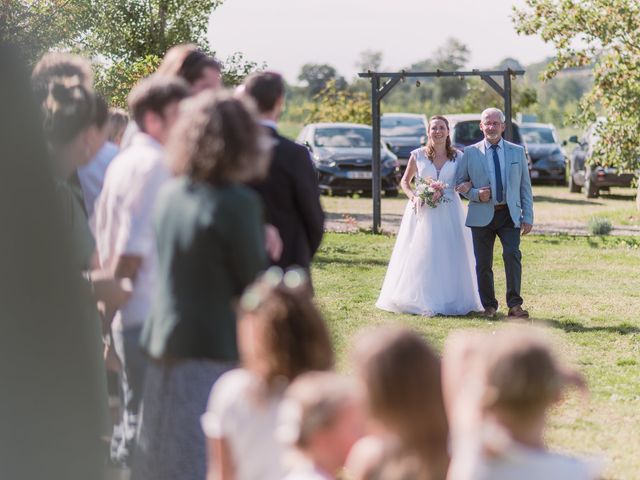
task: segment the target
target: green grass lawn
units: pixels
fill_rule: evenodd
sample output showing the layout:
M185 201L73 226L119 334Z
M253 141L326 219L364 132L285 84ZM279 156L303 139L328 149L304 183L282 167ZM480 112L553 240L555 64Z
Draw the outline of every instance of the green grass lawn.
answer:
M639 477L640 467L640 299L640 237L615 237L594 238L559 236L531 236L523 238L523 298L535 324L544 325L556 340L562 353L586 375L591 389L589 399L573 392L554 413L547 436L551 447L577 454L594 455L606 459L606 479L633 479ZM385 235L327 233L315 260L313 272L317 298L329 322L341 368L348 368L348 348L353 335L363 327L393 322L419 330L438 350L451 330L463 328L493 329L501 324L476 317L442 317L428 318L384 312L374 307L395 239ZM500 301L504 291L504 275L500 253L496 251L495 261L496 287Z

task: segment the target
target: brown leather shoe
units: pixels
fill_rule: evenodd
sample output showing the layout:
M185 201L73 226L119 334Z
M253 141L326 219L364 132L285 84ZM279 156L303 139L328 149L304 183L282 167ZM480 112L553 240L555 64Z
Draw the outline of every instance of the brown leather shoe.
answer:
M519 305L515 305L517 306L511 307L508 311L508 317L513 318L518 318L522 319L529 318L529 314L528 311L521 309L523 308Z
M497 309L493 307L489 306L490 307L486 307L483 313L483 316L487 318L493 319L496 318L497 313Z

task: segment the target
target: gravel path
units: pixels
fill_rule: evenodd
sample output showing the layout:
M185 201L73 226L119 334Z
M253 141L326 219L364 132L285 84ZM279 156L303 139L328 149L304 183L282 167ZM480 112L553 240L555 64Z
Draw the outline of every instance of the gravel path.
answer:
M325 229L332 232L354 232L360 229L370 230L372 225L372 214L341 214L330 212L326 212ZM532 234L548 235L551 234L565 234L579 236L585 236L589 235L588 231L585 225L570 223L545 223L534 225ZM382 231L389 233L396 234L400 224L402 216L398 214L385 214L382 219ZM627 236L640 235L640 227L628 226L622 226L613 228L611 235Z

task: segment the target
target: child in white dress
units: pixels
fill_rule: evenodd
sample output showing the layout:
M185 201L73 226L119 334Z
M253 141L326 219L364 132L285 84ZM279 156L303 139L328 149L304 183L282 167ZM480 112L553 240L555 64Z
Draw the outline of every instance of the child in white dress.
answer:
M224 480L281 480L286 472L282 460L284 448L275 438L278 411L287 385L302 372L332 368L333 358L330 337L323 319L311 300L310 291L304 271L292 270L283 275L277 267L272 267L241 298L238 325L238 342L243 367L230 371L222 376L212 389L207 411L202 418L202 426L208 439L208 478Z

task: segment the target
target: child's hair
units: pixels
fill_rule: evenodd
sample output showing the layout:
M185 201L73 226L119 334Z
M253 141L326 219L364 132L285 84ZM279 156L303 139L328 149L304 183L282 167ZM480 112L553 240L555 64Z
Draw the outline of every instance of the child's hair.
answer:
M369 408L371 416L381 422L390 430L397 434L403 446L416 451L436 470L446 469L448 462L447 446L448 426L443 400L440 371L440 361L437 355L422 337L411 330L392 327L383 327L364 334L355 345L354 357L357 370L366 387Z
M280 419L277 434L278 439L286 444L291 445L303 450L308 446L315 433L324 428L330 427L336 420L343 407L358 397L353 382L345 377L333 372L309 372L298 377L287 389L280 413Z
M272 267L249 287L241 299L239 315L241 321L246 316L251 316L253 320L262 322L265 338L261 339L268 357L264 358L266 374L264 381L272 388L279 380L283 379L289 382L302 373L314 370L327 370L333 366L333 354L330 336L323 317L313 303L305 272L301 270L291 270L284 274L276 267Z
M578 374L563 366L555 356L550 345L542 335L533 329L520 326L500 330L490 337L485 346L486 376L486 388L483 400L484 411L507 415L513 419L526 420L539 415L559 399L564 388L571 383L579 384L581 380Z
M117 144L126 130L129 120L129 115L125 110L117 108L110 108L108 115L108 140Z

